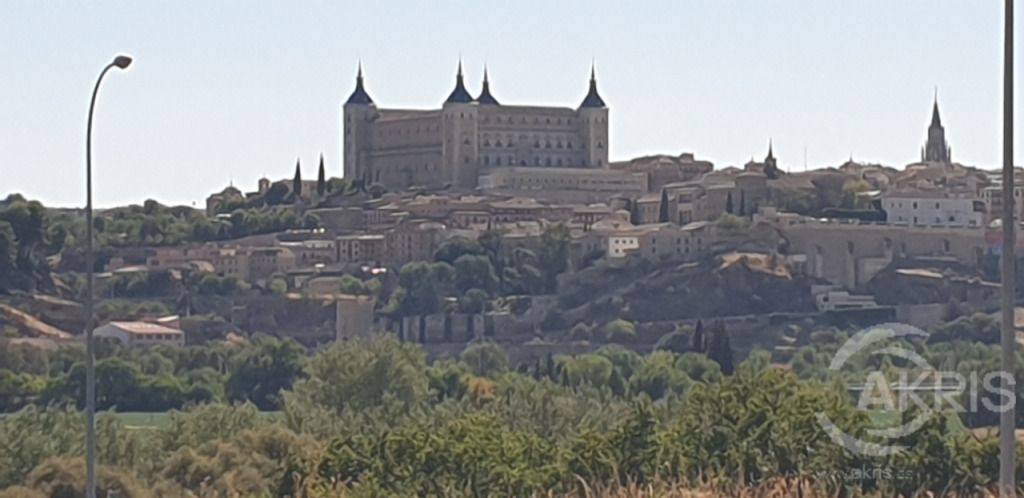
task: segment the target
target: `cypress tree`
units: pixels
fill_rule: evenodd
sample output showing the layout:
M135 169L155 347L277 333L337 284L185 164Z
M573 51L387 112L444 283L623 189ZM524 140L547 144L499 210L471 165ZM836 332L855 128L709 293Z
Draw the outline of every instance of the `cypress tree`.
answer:
M630 200L629 203L630 219L630 223L634 225L640 225L640 219L636 201L634 200Z
M741 193L739 205L739 213L738 211L739 216L746 216L745 195L745 191L741 190L740 194Z
M733 199L732 192L730 191L727 196L726 205L725 209L727 214L732 214L733 212Z
M669 200L667 190L663 188L661 194L661 198L659 208L659 223L665 223L669 221Z
M720 319L715 325L712 332L708 346L707 357L719 364L722 372L726 375L732 375L734 371L734 353L732 349L728 333L723 323Z
M325 168L323 154L321 154L320 157L318 177L317 184L317 192L320 197L324 196L327 190L326 178L325 173Z
M694 352L704 354L707 352L706 347L706 340L703 328L703 324L701 320L698 320L691 342L691 350Z
M302 184L300 162L297 158L296 168L293 180L292 191L293 194L296 199L300 197L302 192Z

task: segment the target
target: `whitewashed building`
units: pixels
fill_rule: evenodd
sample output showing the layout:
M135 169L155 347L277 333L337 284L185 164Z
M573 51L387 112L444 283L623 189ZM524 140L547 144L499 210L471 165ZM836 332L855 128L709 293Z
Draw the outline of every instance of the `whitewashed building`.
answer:
M971 197L949 196L940 190L915 190L900 190L882 195L882 208L887 214L887 220L890 224L936 226L982 226L986 208L984 201Z
M182 330L155 323L136 321L134 322L110 322L94 330L94 337L113 338L127 346L134 347L140 347L161 344L171 344L184 347L185 341L185 335Z

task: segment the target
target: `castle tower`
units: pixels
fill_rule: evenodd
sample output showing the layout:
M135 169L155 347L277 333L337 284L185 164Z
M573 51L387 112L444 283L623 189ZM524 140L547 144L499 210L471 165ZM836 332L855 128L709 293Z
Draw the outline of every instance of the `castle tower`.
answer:
M442 106L442 127L443 135L442 158L445 175L453 187L467 189L475 188L477 183L477 173L479 164L477 143L478 133L477 125L478 109L477 103L465 88L461 60L459 60L455 87Z
M482 89L480 94L475 101L482 105L500 105L500 103L490 94L488 74L486 66L485 65L483 76Z
M608 118L609 110L597 91L596 72L592 64L590 84L588 93L580 105L577 111L583 127L581 135L585 138L588 151L587 164L582 166L597 168L608 168Z
M371 130L372 122L377 118L378 114L375 104L364 88L362 67L360 62L358 69L355 88L343 106L343 175L346 180L353 181L362 180L366 186L377 180L373 174L369 153L372 136Z
M922 162L936 162L948 164L951 163L951 149L946 142L944 128L941 123L936 92L936 96L933 105L933 110L931 122L928 129L928 136L926 144L922 151Z

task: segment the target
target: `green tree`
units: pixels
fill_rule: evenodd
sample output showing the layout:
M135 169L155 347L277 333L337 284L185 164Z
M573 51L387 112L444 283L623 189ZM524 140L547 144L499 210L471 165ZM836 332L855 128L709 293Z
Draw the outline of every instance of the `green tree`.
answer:
M489 294L497 289L499 283L497 275L491 261L487 256L464 254L454 261L455 290L460 293L464 293L471 289L481 289Z
M569 253L570 231L566 225L560 224L546 228L541 237L541 247L538 257L539 267L545 278L545 292L554 293L557 289L557 276L565 272L569 267Z
M466 364L474 375L482 377L492 377L496 374L504 371L509 368L510 362L508 354L504 348L493 342L482 342L484 343L473 344L467 347L461 354L461 361Z
M9 223L5 221L0 221L0 293L12 290L14 285L15 275L16 270L15 263L15 256L17 252L14 233Z
M702 320L698 320L694 329L690 350L691 351L703 354L707 352L707 340L703 328L703 324Z
M322 198L327 192L327 186L326 177L323 154L321 154L320 157L317 185L317 192L318 196Z
M672 392L680 394L693 382L686 374L675 366L676 355L666 351L657 351L644 357L629 380L632 393L645 393L653 399L659 399Z
M556 358L563 366L568 377L569 384L574 386L589 385L600 388L607 386L615 369L610 359L605 356L597 354L585 354L574 357L564 357Z
M627 343L635 341L636 337L636 328L634 324L626 320L620 318L607 323L603 328L604 337L607 341L617 343Z
M716 223L717 228L725 230L741 229L744 225L743 219L738 216L733 215L729 213L723 213Z
M387 188L383 184L379 183L372 183L367 189L367 193L374 199L378 199L382 197L387 192Z
M292 183L292 188L291 192L294 199L298 200L302 195L302 182L300 161L298 158L296 164L295 172Z
M483 313L488 310L489 301L489 297L486 291L475 288L470 289L458 299L458 305L460 313L477 314Z
M405 265L399 272L399 284L404 291L401 295L400 307L399 311L406 316L433 314L439 312L444 298L450 294L453 282L455 271L452 266L445 263L412 262Z
M301 374L301 361L305 354L305 350L291 338L282 339L258 333L249 339L243 350L232 359L231 373L227 380L226 393L230 401L251 401L262 410L273 410L279 408L279 392L290 388L293 382Z
M485 255L486 252L479 242L462 237L454 237L441 245L435 252L433 257L435 262L443 262L454 266L456 260L465 255Z
M379 406L387 399L394 399L407 409L417 406L426 400L428 385L426 375L426 354L414 344L401 343L391 335L333 343L308 361L304 368L304 378L295 382L293 391L284 395L286 415L299 416L296 412L309 410L316 406L339 412L346 408L361 410Z
M719 364L722 372L726 375L732 375L734 368L734 353L731 346L729 335L723 321L718 320L713 327L707 349L707 357Z
M865 194L870 191L870 185L866 182L862 180L847 182L842 189L842 194L839 207L852 210L859 210L870 209L871 205L870 199Z
M270 291L275 294L282 295L288 292L288 287L287 282L284 278L276 277L277 278L272 278L268 286Z

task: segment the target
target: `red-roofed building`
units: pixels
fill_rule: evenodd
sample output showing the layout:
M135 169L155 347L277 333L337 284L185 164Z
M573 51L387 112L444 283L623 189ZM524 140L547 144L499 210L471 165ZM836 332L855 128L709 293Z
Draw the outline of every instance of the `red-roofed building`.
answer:
M184 332L179 329L148 322L137 321L133 322L110 322L94 330L94 337L113 338L128 346L137 347L161 344L172 344L184 347L185 341Z

